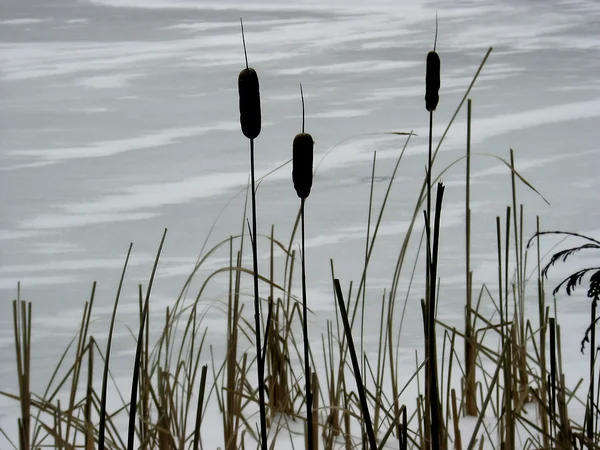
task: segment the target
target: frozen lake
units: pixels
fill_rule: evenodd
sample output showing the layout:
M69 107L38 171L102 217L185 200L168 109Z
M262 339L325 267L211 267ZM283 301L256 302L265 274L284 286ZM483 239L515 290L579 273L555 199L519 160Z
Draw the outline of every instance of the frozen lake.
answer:
M15 387L11 302L21 281L21 296L34 303L33 353L41 382L45 381L51 364L75 330L93 281L98 281L93 327L100 333L106 330L120 272L129 242L135 242L117 332L126 339L126 324L137 324L137 284L147 281L163 228L169 229L155 289L153 309L157 314L173 303L218 216L206 248L240 231L249 165L248 143L239 130L237 76L244 64L238 18L244 19L250 64L259 72L264 126L256 144L258 177L290 159L292 139L302 126L298 83L303 83L307 108L306 130L314 136L316 164L337 144L318 169L307 209L309 306L319 314L311 319L311 332L318 336L333 311L329 262L332 257L341 281L359 280L364 254L372 155L377 150L375 209L379 209L393 166L406 139L366 133L415 130L394 185L370 267L368 295L379 302L384 288L389 288L397 255L415 204L426 164L428 115L424 106L425 57L432 45L437 9L440 27L437 49L442 61L442 85L433 141L438 141L489 46L494 49L473 91L473 151L508 158L513 147L518 171L542 193L550 205L519 184L519 203L525 203L527 239L535 229L535 216L540 214L542 227L599 235L598 195L600 152L600 4L596 1L470 1L312 0L308 1L96 0L4 0L0 8L0 361L0 389ZM472 185L474 286L496 281L495 219L511 202L509 171L496 160L474 156ZM443 176L447 186L443 219L440 315L460 326L464 303L464 166L462 162ZM287 243L299 205L287 166L265 179L259 190L259 233L269 234L272 223L279 239ZM465 153L466 112L462 110L440 150L436 173ZM414 307L407 307L406 346L419 345L421 285L413 287ZM568 310L586 320L588 304L582 292L568 302ZM112 368L125 374L130 370L130 353L124 352ZM228 286L215 282L208 297L222 299ZM211 260L213 270L228 262L227 249ZM404 296L411 271L405 270L399 296ZM208 317L219 325L223 313L214 310ZM578 349L579 333L564 342ZM10 413L0 413L0 425L13 420ZM585 358L574 350L572 359Z

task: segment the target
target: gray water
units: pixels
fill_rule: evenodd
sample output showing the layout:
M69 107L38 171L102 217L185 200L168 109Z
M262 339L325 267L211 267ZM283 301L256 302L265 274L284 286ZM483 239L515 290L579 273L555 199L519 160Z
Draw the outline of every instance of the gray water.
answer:
M33 301L35 382L43 386L53 362L77 327L83 305L97 280L93 328L105 332L127 246L134 243L117 331L123 339L114 369L129 372L132 345L125 326L137 324L137 284L147 282L163 229L169 229L151 305L156 315L172 304L208 238L205 250L241 230L249 161L248 142L239 131L236 78L244 63L238 18L244 19L250 64L259 72L264 126L256 144L257 174L262 175L290 159L292 138L301 128L300 82L305 88L307 129L314 137L317 164L337 143L318 168L307 208L307 259L312 332L318 336L333 313L329 258L342 282L359 281L364 253L373 151L377 151L375 209L379 209L393 167L406 138L368 133L414 130L392 190L369 271L368 298L376 304L390 284L394 266L422 181L426 162L428 116L423 101L425 58L433 43L436 9L440 26L437 48L442 60L441 100L435 116L434 143L438 143L489 46L494 49L469 97L473 100L473 151L508 158L514 148L517 170L550 202L550 206L521 183L517 188L526 213L526 239L534 232L536 214L544 227L599 235L598 213L600 85L600 4L595 1L485 1L419 2L372 0L368 2L329 0L299 2L281 1L104 0L96 2L69 0L3 0L0 6L0 318L0 389L15 388L11 302L21 281L21 298ZM487 157L472 158L473 264L475 286L496 281L495 219L511 202L509 171L497 160ZM464 302L464 162L443 175L446 186L443 219L440 315L460 326ZM299 205L287 166L265 179L259 187L259 233L269 234L273 223L276 235L287 244ZM435 174L465 153L466 108L462 108L441 148ZM421 285L415 285L410 297L403 335L408 349L419 345ZM412 245L398 296L405 297L417 245ZM226 277L212 282L206 302L226 296ZM585 319L587 304L583 296L568 300L568 310ZM214 343L219 343L223 313L211 309ZM228 263L227 247L211 260L209 270ZM13 422L14 409L5 409L0 424ZM266 270L267 241L261 241L262 269ZM367 326L367 338L379 332ZM418 221L414 244L423 227ZM378 308L366 309L377 318Z

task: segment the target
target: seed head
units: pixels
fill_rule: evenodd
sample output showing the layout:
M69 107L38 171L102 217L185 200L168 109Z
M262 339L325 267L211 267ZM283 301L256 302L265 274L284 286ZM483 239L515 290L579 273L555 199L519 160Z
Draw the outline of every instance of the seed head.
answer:
M295 189L299 198L306 199L309 195L311 190L313 178L313 152L314 142L312 136L307 133L298 133L293 140L293 159L292 178Z
M426 109L431 112L436 110L439 100L440 78L440 58L436 51L430 51L427 56L426 71L426 94L425 92Z
M257 74L255 70L251 68L245 68L240 73L238 79L240 119L241 127L243 134L249 139L255 139L260 134L261 128L261 114L260 97L259 82Z

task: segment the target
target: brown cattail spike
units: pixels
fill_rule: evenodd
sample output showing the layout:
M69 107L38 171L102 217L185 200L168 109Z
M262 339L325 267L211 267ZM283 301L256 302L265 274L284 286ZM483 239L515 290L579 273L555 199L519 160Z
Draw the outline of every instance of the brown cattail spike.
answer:
M255 70L251 68L245 68L240 73L238 79L239 98L240 120L242 132L249 139L255 139L260 134L261 128L261 114L260 97L259 82L257 74Z
M314 142L312 136L307 133L300 133L295 136L293 143L293 161L292 178L294 186L298 196L302 199L306 199L309 195L312 187L313 171L313 152Z
M440 58L436 51L430 51L427 56L426 73L426 94L425 92L426 109L430 112L435 111L439 101L440 77Z

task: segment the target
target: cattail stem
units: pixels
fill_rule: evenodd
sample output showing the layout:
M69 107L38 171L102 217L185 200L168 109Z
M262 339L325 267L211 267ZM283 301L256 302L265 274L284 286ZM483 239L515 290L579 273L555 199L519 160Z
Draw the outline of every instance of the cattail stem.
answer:
M428 233L430 233L431 225L431 181L432 159L432 145L433 123L433 111L429 111L429 125L428 148L428 156L427 179L427 216L428 218L427 223Z
M427 329L429 337L429 375L430 389L431 439L432 449L436 450L441 448L440 438L444 435L442 428L444 428L444 424L440 417L439 390L437 378L438 374L437 369L436 339L435 328L436 307L437 273L439 249L440 225L441 221L442 203L445 188L443 184L439 183L437 191L435 216L433 236L428 236L431 246L430 260L431 264L429 274L430 278L429 293L428 319L429 321Z
M313 450L313 434L312 411L313 403L311 385L311 373L309 355L308 326L307 317L307 304L306 281L305 248L305 199L301 198L301 237L302 253L301 257L302 269L302 284L303 330L305 385L307 428L307 446L308 450Z
M425 222L427 243L426 244L426 272L425 303L426 315L425 324L426 342L431 339L430 329L431 323L429 318L434 307L432 303L431 274L431 211L431 181L432 159L432 145L433 111L429 111L429 117L428 155L427 170L427 201ZM430 421L432 404L430 400L433 394L432 390L433 358L430 345L426 345L425 351L427 363L425 387L425 416L426 420ZM430 426L426 426L426 430L430 430L429 436L427 436L428 442L427 449L431 448L431 444L437 431L432 430Z
M251 178L252 224L252 237L251 241L252 245L253 261L254 298L255 320L255 335L257 358L258 386L259 394L260 427L261 433L261 450L268 450L267 437L266 420L264 374L264 360L262 356L260 313L258 278L257 234L255 182L254 143L254 139L250 139Z
M466 300L465 327L465 356L466 378L465 382L466 392L466 415L477 417L476 391L476 351L474 343L472 311L472 285L471 262L471 215L470 204L471 192L470 188L471 168L471 133L472 103L470 98L467 102L467 131L466 154L466 187L465 210L465 247L466 259L465 278Z
M426 230L427 244L426 248L427 252L426 265L426 285L428 288L430 284L431 244L431 182L432 160L432 145L433 123L433 111L429 111L429 125L428 148L427 184L427 210ZM426 292L426 299L428 299L429 292Z
M426 254L426 305L429 300L430 273L431 257L431 182L432 160L432 145L433 123L433 111L429 111L429 125L428 148L427 182L427 210L426 208L427 216L425 225L426 227L426 235L427 239Z

